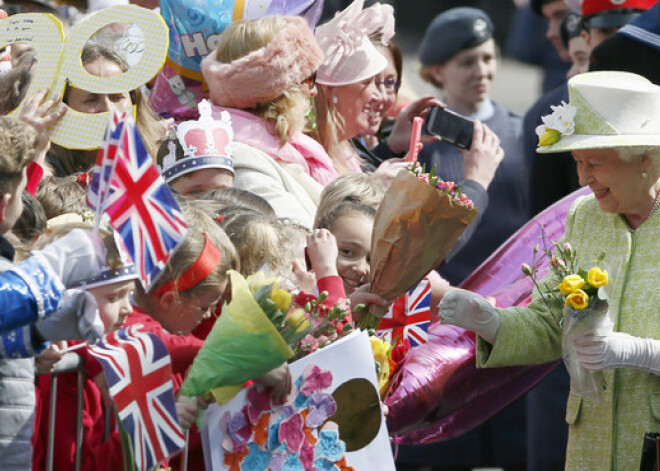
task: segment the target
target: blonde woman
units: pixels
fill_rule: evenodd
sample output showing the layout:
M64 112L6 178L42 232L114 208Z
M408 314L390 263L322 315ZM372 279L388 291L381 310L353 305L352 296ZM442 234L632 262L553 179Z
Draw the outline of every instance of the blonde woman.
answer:
M252 20L239 21L231 24L222 35L217 49L202 62L202 71L209 88L214 116L219 118L224 112L230 115L234 132L233 153L235 175L234 186L260 195L272 205L278 217L291 218L311 229L322 187L336 178L337 174L330 159L320 144L302 133L310 106L309 99L316 94L314 76L323 56L307 23L300 17L275 15Z

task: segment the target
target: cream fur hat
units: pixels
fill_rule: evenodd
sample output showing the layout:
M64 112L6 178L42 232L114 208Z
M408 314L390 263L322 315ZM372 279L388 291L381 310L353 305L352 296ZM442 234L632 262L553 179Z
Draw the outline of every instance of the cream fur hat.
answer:
M638 75L625 72L602 71L585 73L573 77L568 81L569 95L569 103L553 107L553 113L542 118L543 122L536 130L539 140L538 153L553 153L584 149L635 147L660 147L660 87Z

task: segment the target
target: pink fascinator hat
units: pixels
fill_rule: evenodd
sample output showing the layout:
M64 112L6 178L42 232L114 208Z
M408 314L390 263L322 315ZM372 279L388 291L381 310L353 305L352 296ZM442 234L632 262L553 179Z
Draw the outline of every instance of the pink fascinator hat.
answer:
M316 42L313 32L303 18L295 16L287 16L287 26L276 34L267 45L229 63L223 63L217 60L215 51L208 55L201 63L202 73L209 88L211 100L215 105L242 109L253 108L258 104L268 102L278 97L294 85L300 84L314 74L324 57ZM228 28L234 27L235 23Z
M355 0L354 2L328 22L317 28L316 38L325 58L317 72L316 83L331 86L340 86L356 83L372 77L383 70L388 63L387 59L373 44L369 38L371 34L379 33L382 45L387 46L394 33L394 20L393 7L377 3L368 8L363 10L364 0Z

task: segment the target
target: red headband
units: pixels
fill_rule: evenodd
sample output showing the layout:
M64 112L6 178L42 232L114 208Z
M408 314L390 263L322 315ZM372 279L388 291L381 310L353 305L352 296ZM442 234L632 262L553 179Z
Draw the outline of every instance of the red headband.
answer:
M154 294L161 295L168 291L184 291L191 288L207 277L214 269L221 260L221 252L210 240L207 234L204 232L205 240L204 248L197 259L187 270L174 280L153 291Z

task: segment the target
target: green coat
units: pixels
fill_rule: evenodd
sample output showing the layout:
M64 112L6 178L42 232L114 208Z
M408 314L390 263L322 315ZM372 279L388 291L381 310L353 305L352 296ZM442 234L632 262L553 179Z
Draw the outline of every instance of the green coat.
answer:
M569 241L577 251L580 266L587 270L592 267L597 256L604 250L607 254L601 266L609 271L608 291L611 317L616 331L640 337L660 338L660 212L654 214L634 232L630 230L621 216L602 212L594 196L580 198L575 201L567 217L564 241ZM660 431L660 377L640 369L617 369L604 371L606 387L599 402L594 402L573 393L568 398L566 420L569 425L569 437L566 464L566 470L621 471L638 471L644 432L649 431ZM495 367L511 365L544 363L561 357L562 309L561 303L550 303L550 310L535 292L532 304L525 308L500 309L501 324L496 343L492 346L480 338L478 342L477 363L479 367ZM560 282L549 274L544 281L551 285Z

